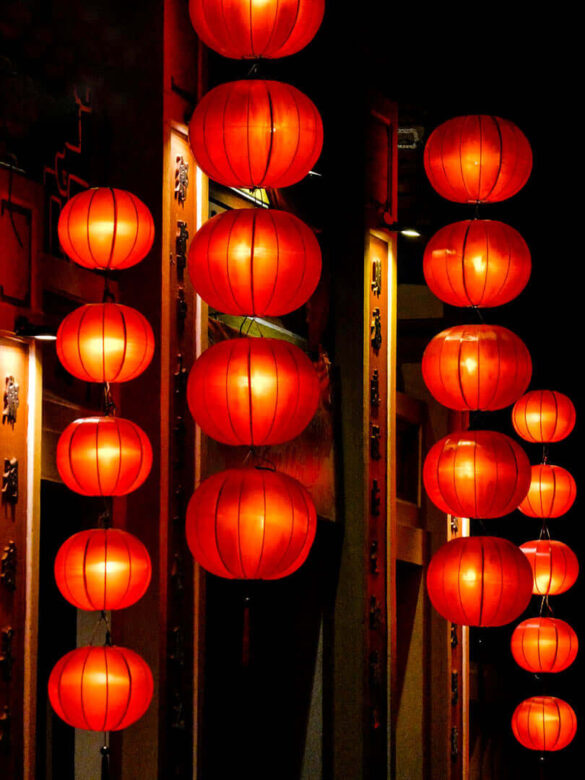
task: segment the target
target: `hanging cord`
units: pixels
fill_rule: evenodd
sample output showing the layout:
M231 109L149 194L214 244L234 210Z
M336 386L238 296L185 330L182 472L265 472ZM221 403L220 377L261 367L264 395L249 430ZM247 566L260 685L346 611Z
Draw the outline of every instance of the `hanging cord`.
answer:
M102 303L108 303L106 302L114 303L116 302L114 294L110 286L110 280L109 273L106 269L104 272L104 290L102 299Z
M550 596L546 595L542 597L541 602L539 613L539 617L543 617L545 607L549 617L554 617L554 612L549 602L549 597Z
M105 640L104 644L107 646L112 646L111 637L111 626L106 611L102 610L100 613L100 617L95 625L90 638L89 645L93 647L97 632L103 623L106 631L105 636Z
M276 470L276 466L274 462L264 455L255 446L251 446L245 456L242 465L246 466L249 460L254 468L261 470L267 470L275 472ZM267 465L259 465L263 463Z
M111 528L113 516L113 498L109 496L103 496L104 506L104 510L98 517L99 526L104 529L108 529Z
M112 395L110 383L105 381L104 386L104 412L106 416L115 416L117 409Z
M262 330L258 324L255 317L250 317L248 315L244 316L244 317L240 326L239 333L240 336L248 336L252 328L255 324L259 335L262 339L264 336ZM246 324L247 328L245 329Z
M110 780L110 748L108 744L108 733L104 731L104 745L100 748L101 760L101 780Z
M543 444L542 455L542 459L541 464L546 466L549 462L549 447L547 443Z
M481 310L477 305L473 305L472 308L475 312L481 324L486 324L486 321Z

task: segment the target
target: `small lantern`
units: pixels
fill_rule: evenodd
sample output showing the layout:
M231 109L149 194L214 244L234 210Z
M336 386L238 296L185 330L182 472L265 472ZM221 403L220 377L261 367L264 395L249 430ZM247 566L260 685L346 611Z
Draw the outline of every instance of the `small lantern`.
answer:
M550 696L534 696L520 703L514 712L512 719L512 729L515 737L526 748L541 752L556 751L565 748L574 738L577 728L577 720L575 712L569 704L563 700Z
M517 508L528 517L545 518L556 518L569 511L576 498L576 483L571 474L564 468L549 464L540 464L531 467L531 484L527 495Z
M565 395L556 391L540 390L535 390L527 393L516 402L512 411L512 421L515 429L519 436L528 441L536 443L551 443L561 441L569 435L574 427L576 419L576 412L572 401Z
M537 617L522 621L514 630L511 640L511 651L515 660L521 667L534 674L547 673L558 673L569 667L575 659L578 651L578 636L569 624L561 620L548 617Z
M579 571L579 565L577 557L570 547L559 541L548 539L540 539L527 542L521 545L520 548L527 558L533 571L533 594L541 596L559 595L570 589L576 581Z

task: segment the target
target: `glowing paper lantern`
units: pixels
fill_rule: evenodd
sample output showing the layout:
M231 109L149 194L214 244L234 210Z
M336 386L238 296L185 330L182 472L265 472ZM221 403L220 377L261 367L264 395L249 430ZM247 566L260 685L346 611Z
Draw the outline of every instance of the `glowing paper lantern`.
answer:
M98 303L81 306L65 317L57 333L57 354L63 366L74 376L86 382L115 383L128 381L140 375L149 365L153 357L155 343L152 328L144 316L135 309L115 303Z
M422 359L422 371L425 384L435 399L443 405L455 410L497 410L512 404L524 393L530 381L532 373L532 364L529 351L519 337L509 330L500 326L478 324L451 327L436 335L427 346Z
M189 7L192 22L197 34L205 44L223 56L235 59L279 58L298 52L312 40L320 25L323 17L325 0L229 0L190 0Z
M517 434L528 441L538 443L550 443L557 442L567 437L574 428L576 417L575 407L570 399L565 395L556 391L540 390L535 390L527 393L516 402L512 411L512 421Z
M150 250L154 237L154 224L150 211L136 196L123 190L102 187L89 189L76 195L66 203L59 217L58 234L62 249L74 262L86 268L101 270L120 270L133 266L142 260Z
M526 495L530 484L530 464L526 455L519 445L506 435L491 431L464 431L451 433L434 444L425 460L423 474L425 488L429 497L438 508L457 517L490 518L502 516L513 511Z
M311 362L299 348L287 342L269 338L237 338L221 342L208 349L197 359L190 372L187 390L189 408L195 420L207 435L225 444L260 446L285 442L299 435L315 415L319 399L319 385L316 372Z
M424 159L425 170L432 186L440 195L448 200L460 203L490 203L502 201L513 196L524 186L530 175L532 167L532 153L530 145L522 131L510 121L493 116L472 115L453 118L443 123L432 132L425 146Z
M576 499L576 483L571 474L564 468L548 464L531 466L531 484L527 495L523 501L519 504L518 509L524 514L530 517L545 518L556 518L568 512Z
M516 298L527 284L531 271L531 256L526 242L515 229L501 222L475 219L454 223L441 228L428 242L424 254L423 269L427 285L438 298L451 305L461 307L490 307L502 305Z
M277 316L290 312L304 304L316 288L321 272L321 252L314 234L303 222L293 215L279 210L253 209L236 209L217 215L206 223L196 234L190 245L188 267L193 286L205 301L218 310L232 315Z
M153 678L149 667L140 655L129 649L115 646L80 647L68 653L56 663L49 678L48 689L50 702L57 715L67 723L76 728L101 732L121 730L136 722L148 710L153 694Z
M512 719L512 729L515 737L523 746L529 749L542 752L560 750L566 747L574 738L577 728L577 720L575 712L569 704L563 700L550 696L534 696L520 703L514 712Z
M445 618L458 625L487 626L500 626L513 621L525 610L530 600L532 580L531 571L521 551L509 541L501 538L487 537L459 537L445 544L433 555L427 570L427 590L433 607Z
M533 673L558 673L569 667L575 659L578 651L578 639L576 633L568 623L558 619L547 617L530 618L522 622L515 628L511 640L511 649L513 657L521 667Z
M322 121L316 107L308 97L290 85L274 81L258 80L245 80L222 84L208 92L197 105L189 126L190 141L197 163L210 178L224 185L239 187L286 187L299 181L307 175L320 155L323 141Z
M527 558L533 571L533 594L541 596L558 595L565 592L572 587L576 580L579 572L579 563L576 555L567 545L559 541L547 539L540 539L527 542L521 545L520 548Z
M135 603L146 593L151 577L151 561L147 550L138 538L123 529L94 529L77 533L65 541L57 553L54 570L57 585L64 598L79 609L96 611L122 609Z
M152 463L152 448L144 431L132 421L115 417L93 417L78 419L69 424L60 436L57 446L56 460L59 473L66 485L75 492L89 496L123 496L135 490L147 479Z
M313 542L316 530L316 513L310 494L299 482L286 474L259 469L239 468L220 472L205 480L195 492L188 506L186 525L187 542L196 561L208 571L224 578L261 579L274 579L284 577L297 570L305 560Z

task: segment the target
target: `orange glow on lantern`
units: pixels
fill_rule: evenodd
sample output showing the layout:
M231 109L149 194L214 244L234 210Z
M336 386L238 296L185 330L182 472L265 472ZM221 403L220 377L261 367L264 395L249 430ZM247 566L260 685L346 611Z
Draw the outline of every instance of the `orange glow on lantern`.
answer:
M548 539L540 539L527 542L521 545L520 548L527 558L532 569L534 578L533 589L533 594L541 596L558 595L564 593L572 587L579 575L579 565L577 557L570 547L559 541Z
M575 407L570 399L565 395L556 391L536 390L527 393L515 403L512 412L512 421L515 429L519 436L528 441L538 443L551 443L561 441L569 435L574 427L576 419Z
M515 710L512 719L512 729L515 737L523 746L529 749L543 752L560 750L566 747L573 739L576 733L577 725L577 720L574 710L567 702L552 696L536 696L525 700Z
M511 649L513 657L521 667L535 674L544 673L558 673L569 667L575 659L578 651L578 636L569 624L561 620L548 617L530 618L522 622L515 628L511 640Z
M528 517L547 518L556 518L569 511L576 498L576 483L571 474L564 468L548 464L531 466L531 484L527 495L517 508Z

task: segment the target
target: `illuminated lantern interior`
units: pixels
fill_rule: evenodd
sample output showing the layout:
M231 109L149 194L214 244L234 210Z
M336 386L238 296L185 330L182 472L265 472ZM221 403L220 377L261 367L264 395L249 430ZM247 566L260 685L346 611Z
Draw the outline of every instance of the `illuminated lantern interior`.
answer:
M424 485L429 497L438 508L457 517L490 518L502 516L513 511L524 498L530 485L531 470L528 458L519 445L506 435L492 431L463 431L452 433L435 443L426 457L423 472Z
M304 223L292 214L272 209L234 209L215 216L199 230L190 244L188 268L194 288L206 302L218 310L232 315L277 316L293 311L303 305L315 290L321 274L321 252L315 235Z
M578 577L579 565L577 557L570 547L560 541L548 539L528 541L519 547L527 558L531 566L534 578L533 593L540 596L557 595L564 593L572 587Z
M284 577L297 570L305 560L313 542L316 530L316 513L310 494L299 482L283 473L259 469L240 468L219 472L206 479L195 492L188 506L186 526L187 542L196 561L208 571L221 577L248 579L274 579Z
M74 262L86 268L101 270L121 270L133 266L144 258L151 248L154 238L154 224L150 211L136 196L123 190L101 187L83 191L67 201L59 217L58 231L61 248Z
M86 382L115 383L128 381L140 375L149 365L153 357L155 343L152 328L144 316L135 309L115 303L85 304L67 315L60 325L57 335L57 354L63 366L74 376Z
M94 496L121 496L136 490L148 476L152 463L152 448L146 435L139 426L129 420L115 417L94 417L75 420L64 431L58 440L56 457L59 474L67 486L72 490L83 495Z
M521 512L530 517L545 518L556 518L569 511L576 498L576 483L571 474L564 468L548 464L531 466L531 484L527 495L518 507Z
M207 435L225 444L258 446L285 442L298 436L313 418L319 402L319 385L316 372L310 360L298 347L285 341L268 338L237 338L221 342L208 349L197 359L190 372L187 393L189 407L195 420Z
M428 179L437 193L448 200L460 203L490 203L502 201L513 196L524 186L530 175L532 167L532 153L530 145L522 131L512 122L495 116L471 115L451 119L443 123L432 132L425 146L424 163Z
M514 712L512 719L512 729L515 737L526 748L540 752L555 751L565 748L574 738L577 728L577 720L575 712L569 704L563 700L550 696L534 696L520 703Z
M577 635L570 625L564 621L548 617L537 617L522 621L514 630L511 640L511 649L513 657L521 667L535 674L544 673L558 673L569 667L575 659L578 651L578 640Z
M459 222L442 227L429 241L424 252L423 269L427 285L438 298L451 305L461 307L490 307L503 305L517 297L526 286L531 272L531 256L526 242L514 228L497 221L473 219Z
M100 611L126 608L137 602L147 590L151 577L151 561L147 550L140 540L128 532L118 529L93 529L77 533L65 541L58 551L55 562L55 577L57 585L64 598L79 609Z
M446 619L459 625L484 626L500 626L515 620L526 608L531 598L532 577L530 568L520 550L506 539L487 537L459 537L445 544L433 555L427 570L427 591L434 608Z
M153 694L153 679L149 666L139 655L130 649L115 646L80 647L68 653L56 663L49 678L48 689L50 702L57 715L68 724L76 728L100 732L122 730L135 722L148 710Z
M197 34L206 45L225 57L236 59L278 58L293 54L305 47L313 38L321 23L324 12L325 0L190 0L189 7L192 22Z
M575 407L570 399L565 395L556 391L536 390L527 393L515 403L512 412L512 421L515 429L519 436L528 441L538 443L554 443L562 440L570 434L574 427L576 419Z
M528 350L520 338L511 331L500 326L478 324L451 327L436 335L430 342L425 350L422 361L423 378L427 387L435 399L444 406L458 411L475 410L497 410L512 404L524 393L530 381L532 373L532 362Z
M197 105L189 126L190 141L198 166L212 179L227 186L254 188L259 187L286 187L298 182L308 174L320 155L323 141L322 121L317 109L310 99L293 86L279 82L254 79L231 82L219 85L206 94Z

